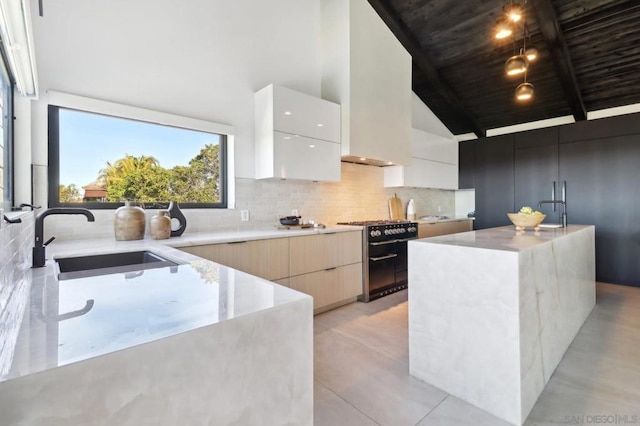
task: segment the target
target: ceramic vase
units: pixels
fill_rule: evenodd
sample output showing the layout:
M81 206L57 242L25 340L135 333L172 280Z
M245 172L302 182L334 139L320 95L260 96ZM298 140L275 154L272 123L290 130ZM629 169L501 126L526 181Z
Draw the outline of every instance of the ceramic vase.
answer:
M170 215L168 210L158 210L158 212L151 218L150 223L150 234L151 238L156 240L163 239L168 239L171 235L171 220Z
M177 202L171 201L168 208L170 215L172 224L171 229L171 237L180 236L185 232L187 223L186 218L181 211Z
M132 205L130 201L125 201L125 205L116 210L114 218L114 225L115 237L117 241L139 240L144 238L146 217L143 209L138 206Z

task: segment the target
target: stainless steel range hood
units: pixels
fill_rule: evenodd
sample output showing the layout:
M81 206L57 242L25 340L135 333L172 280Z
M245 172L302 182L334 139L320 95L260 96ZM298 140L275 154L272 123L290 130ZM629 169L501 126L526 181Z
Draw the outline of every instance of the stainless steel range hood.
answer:
M362 157L356 156L346 155L341 157L341 161L344 162L366 165L381 167L385 167L397 165L391 161L380 160Z

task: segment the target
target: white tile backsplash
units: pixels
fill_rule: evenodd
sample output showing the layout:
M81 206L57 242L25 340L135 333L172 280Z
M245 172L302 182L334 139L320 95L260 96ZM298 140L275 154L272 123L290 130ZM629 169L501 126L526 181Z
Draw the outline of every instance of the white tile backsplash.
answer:
M11 224L4 223L0 230L0 377L7 374L13 355L25 308L28 302L28 296L30 279L31 257L31 250L34 240L34 215L28 212L18 215L23 222ZM12 214L12 218L18 217L16 214Z
M342 162L342 181L336 183L272 180L236 179L236 209L184 209L183 213L187 219L187 232L264 228L278 225L277 218L291 214L291 209L297 209L303 219L329 224L345 221L385 219L389 217L387 200L395 193L401 198L405 211L409 199L414 198L418 217L431 214L455 215L455 191L413 188L383 188L383 168ZM113 210L93 210L96 222L88 222L82 216L48 216L45 222L45 239L55 235L57 239L78 239L90 237L113 237ZM241 223L239 210L250 210L250 221ZM155 210L147 210L148 220L155 214Z

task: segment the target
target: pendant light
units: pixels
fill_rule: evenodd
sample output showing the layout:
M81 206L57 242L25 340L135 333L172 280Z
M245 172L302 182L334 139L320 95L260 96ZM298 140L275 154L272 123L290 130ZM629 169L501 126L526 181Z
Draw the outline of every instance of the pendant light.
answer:
M534 92L534 87L531 83L525 82L517 86L515 93L516 99L521 102L529 100L533 98Z
M501 18L496 22L495 33L495 39L503 39L508 37L512 35L513 31L510 23L506 18Z
M513 54L505 62L504 66L507 77L519 76L524 74L524 81L515 89L515 95L518 102L525 102L531 100L534 95L534 87L532 83L527 82L527 74L529 70L530 63L536 60L538 56L538 50L533 46L527 46L527 42L530 37L525 15L525 10L524 5L511 0L509 0L507 4L503 7L504 15L497 21L495 38L504 38L513 36ZM518 37L515 31L520 28L522 24L522 46L517 50ZM524 0L525 5L527 0Z
M536 60L538 56L538 49L532 46L525 50L525 56L529 62L532 62Z
M505 9L506 15L510 21L516 23L520 21L524 15L523 7L519 4L514 2L510 2Z
M508 77L519 75L526 72L528 64L526 58L522 55L512 55L505 63L505 71Z
M519 102L526 102L532 99L534 94L534 87L532 83L527 82L527 74L525 71L524 76L524 82L517 86L515 93L516 100Z

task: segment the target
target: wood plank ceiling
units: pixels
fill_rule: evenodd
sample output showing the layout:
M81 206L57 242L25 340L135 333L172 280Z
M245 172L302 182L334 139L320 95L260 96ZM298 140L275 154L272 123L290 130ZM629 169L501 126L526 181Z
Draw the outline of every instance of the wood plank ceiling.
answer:
M506 78L503 63L514 51L513 37L500 41L493 37L494 25L509 0L369 0L369 2L413 57L413 90L454 134L475 133L480 137L489 129L573 114L576 121L585 120L587 111L640 103L640 2L633 0L520 0L525 9L531 44L539 50L539 59L531 64L527 79L535 86L535 97L527 103L517 103L513 92L523 78ZM516 47L523 44L519 35Z

